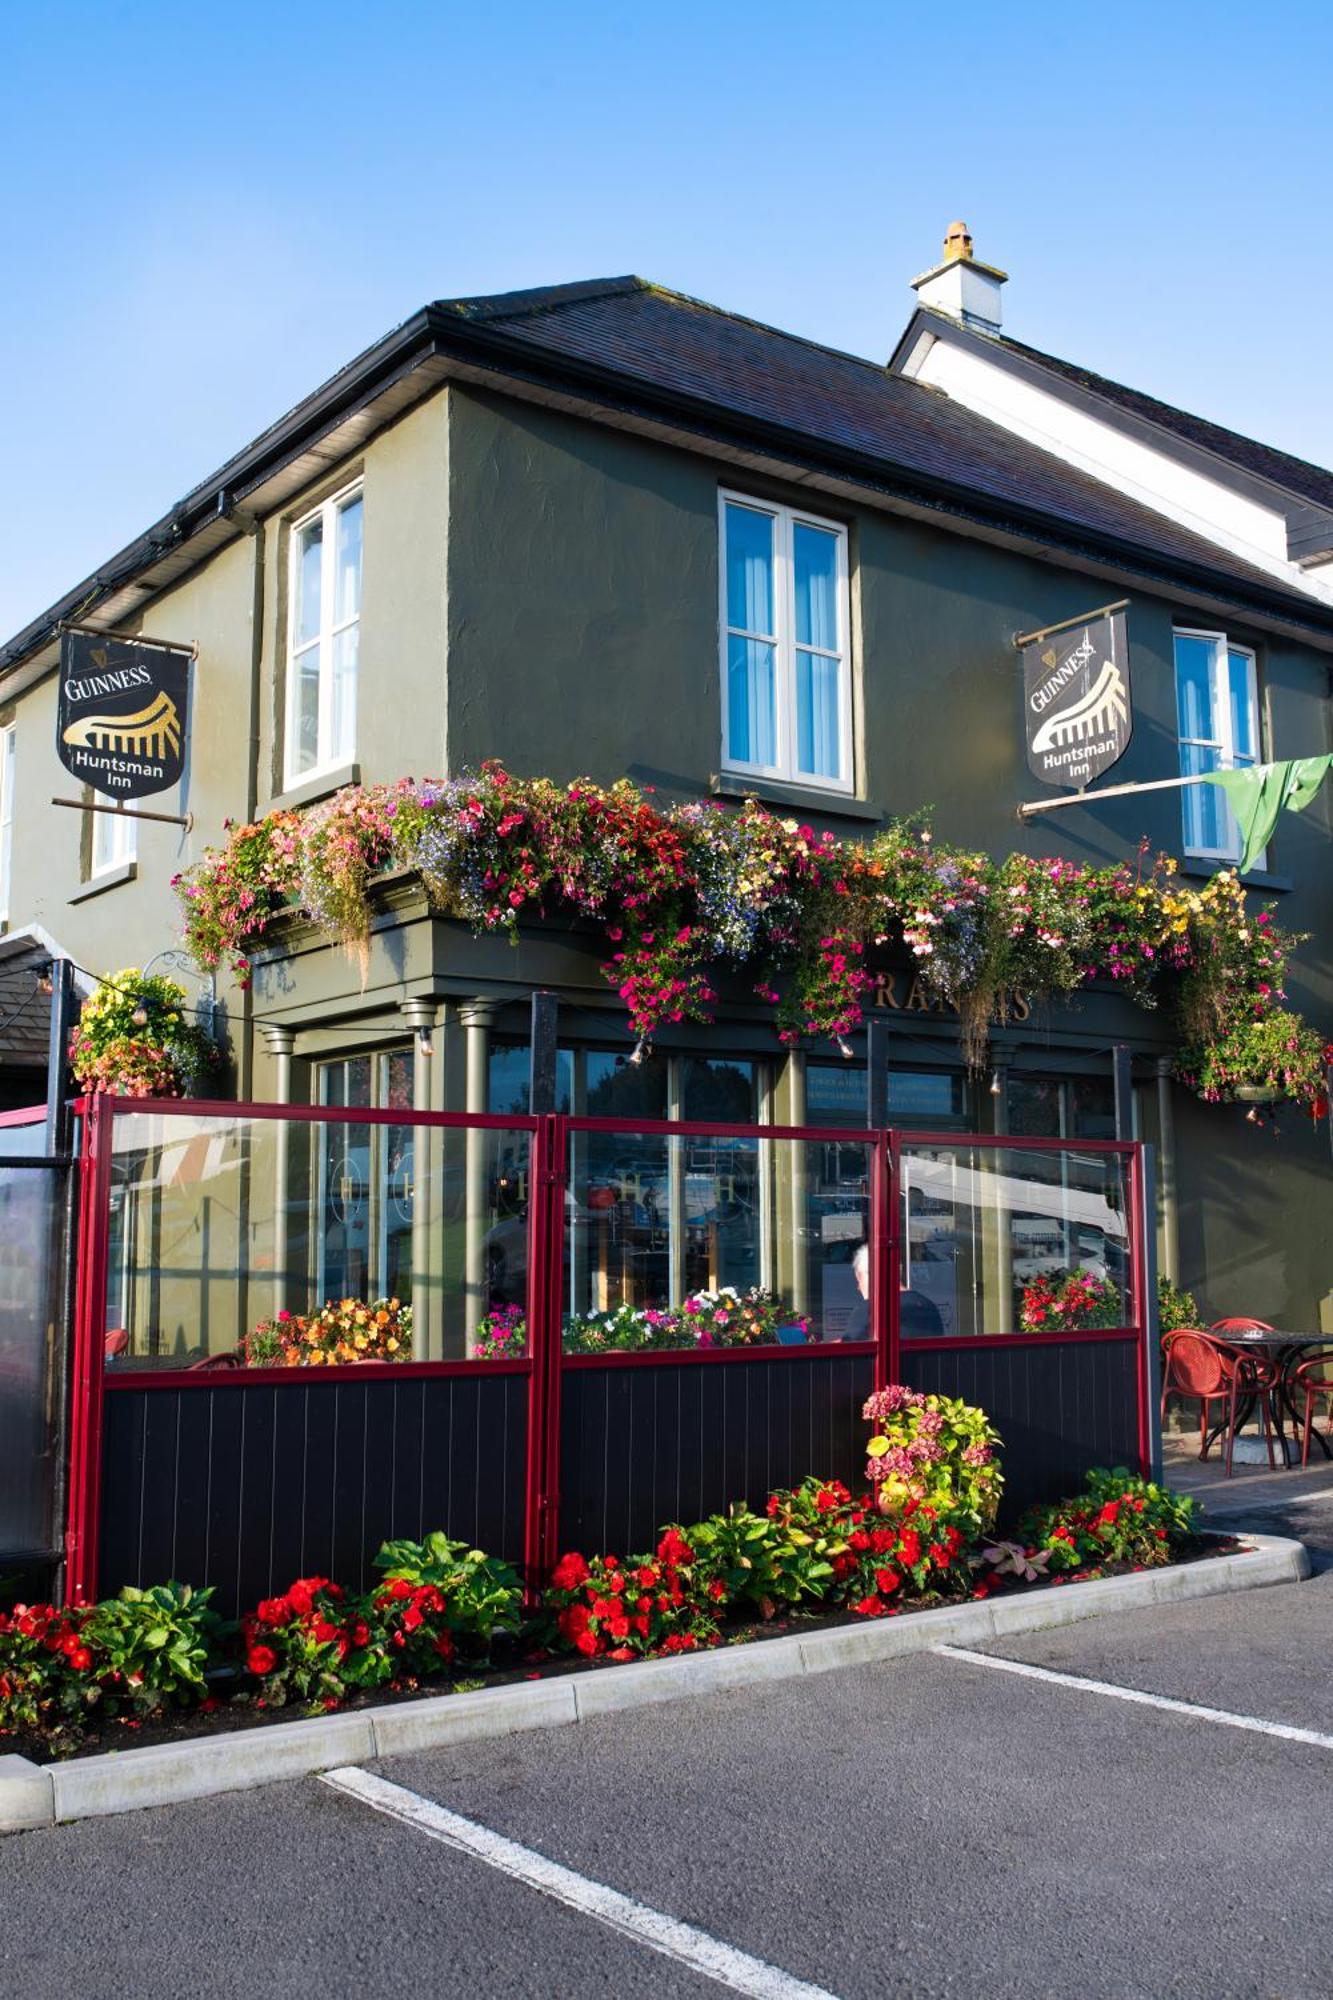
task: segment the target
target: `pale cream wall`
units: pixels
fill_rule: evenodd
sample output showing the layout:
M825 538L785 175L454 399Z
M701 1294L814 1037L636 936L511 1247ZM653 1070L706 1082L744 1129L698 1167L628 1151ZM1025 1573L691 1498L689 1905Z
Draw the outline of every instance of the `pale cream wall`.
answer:
M222 838L224 819L245 817L257 734L254 795L261 812L281 789L280 738L286 619L286 528L323 494L364 473L366 509L356 762L368 783L442 772L444 762L445 602L447 503L447 392L441 391L305 490L299 500L264 520L263 646L258 719L251 717L255 538L246 534L150 605L138 629L150 636L198 646L187 768L181 787L138 802L148 810L195 815L192 830L140 821L134 879L113 882L89 896L84 861L88 815L54 808L52 797L80 797L81 790L54 752L57 679L54 672L0 713L17 724L10 930L37 923L80 964L98 973L137 964L179 944L180 917L170 879Z

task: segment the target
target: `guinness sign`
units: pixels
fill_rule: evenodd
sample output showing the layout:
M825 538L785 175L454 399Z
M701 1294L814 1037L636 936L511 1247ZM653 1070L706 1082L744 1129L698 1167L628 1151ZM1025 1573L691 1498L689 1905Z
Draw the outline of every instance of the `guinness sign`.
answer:
M176 786L182 774L186 738L189 676L192 651L141 640L121 640L85 630L67 629L62 633L60 685L57 718L57 754L74 777L114 800L141 798Z
M1123 610L1100 613L1058 631L1033 634L1022 645L1024 668L1024 707L1028 762L1034 775L1046 784L1082 789L1114 765L1127 749L1133 728L1127 641Z

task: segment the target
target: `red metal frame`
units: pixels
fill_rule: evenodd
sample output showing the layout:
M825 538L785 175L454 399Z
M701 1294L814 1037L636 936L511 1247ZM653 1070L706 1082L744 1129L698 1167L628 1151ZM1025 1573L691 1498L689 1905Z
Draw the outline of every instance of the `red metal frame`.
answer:
M876 1386L902 1379L904 1358L919 1353L1009 1345L1027 1347L1136 1341L1140 1460L1147 1470L1151 1447L1141 1148L1135 1142L1046 1140L995 1135L561 1116L528 1116L170 1100L117 1100L100 1094L75 1106L81 1120L78 1206L79 1252L75 1303L70 1471L66 1533L67 1593L71 1603L90 1602L96 1594L103 1393L135 1389L238 1389L346 1377L345 1367L335 1371L160 1368L104 1371L111 1172L116 1117L143 1114L181 1118L391 1125L518 1132L531 1135L528 1225L528 1356L502 1361L375 1362L351 1364L360 1380L468 1377L482 1372L529 1378L524 1550L530 1581L549 1571L559 1554L561 1380L564 1371L690 1365L741 1365L752 1359L812 1360L833 1350L852 1356L873 1353ZM571 1132L863 1145L869 1150L870 1337L861 1340L813 1345L568 1355L562 1349L564 1204ZM919 1148L940 1152L980 1149L1114 1155L1127 1159L1133 1326L1079 1331L903 1337L901 1319L902 1229L899 1196L903 1151ZM40 1124L45 1106L0 1115L0 1124Z
M162 1369L125 1366L114 1368L104 1373L103 1388L108 1393L125 1390L210 1389L282 1385L307 1386L330 1380L404 1380L530 1373L532 1363L526 1356L511 1359L340 1363L335 1367L287 1366Z
M0 1128L45 1124L47 1108L44 1102L42 1105L18 1107L5 1111L0 1111Z
M609 1351L603 1354L563 1354L561 1369L596 1369L686 1364L722 1365L742 1363L758 1358L793 1360L826 1358L831 1354L859 1355L876 1352L877 1343L871 1339L853 1341L821 1342L786 1345L778 1343L755 1344L741 1347L696 1349L676 1348L622 1352Z
M76 1294L71 1398L70 1465L66 1535L66 1599L75 1605L95 1601L100 1500L106 1294L110 1213L111 1132L114 1101L101 1093L93 1101L81 1129L79 1212L80 1248Z

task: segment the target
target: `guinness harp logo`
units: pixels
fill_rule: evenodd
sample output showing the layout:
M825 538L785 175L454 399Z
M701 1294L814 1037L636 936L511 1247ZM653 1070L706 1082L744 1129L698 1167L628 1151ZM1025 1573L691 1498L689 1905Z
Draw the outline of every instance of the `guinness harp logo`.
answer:
M1044 783L1081 789L1115 764L1127 748L1133 727L1124 615L1120 611L1102 614L1053 638L1036 638L1024 647L1025 718L1029 767Z
M62 763L75 777L110 797L121 800L146 796L173 787L181 777L185 752L190 656L185 650L137 641L123 641L84 631L67 631L62 635L61 678L57 725L57 750Z

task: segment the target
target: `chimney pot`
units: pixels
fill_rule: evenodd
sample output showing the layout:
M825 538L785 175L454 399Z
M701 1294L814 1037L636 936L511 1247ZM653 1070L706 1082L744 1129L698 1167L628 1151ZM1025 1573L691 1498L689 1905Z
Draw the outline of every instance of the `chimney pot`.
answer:
M971 259L973 254L973 240L965 222L955 221L949 225L943 243L944 256L946 260Z

